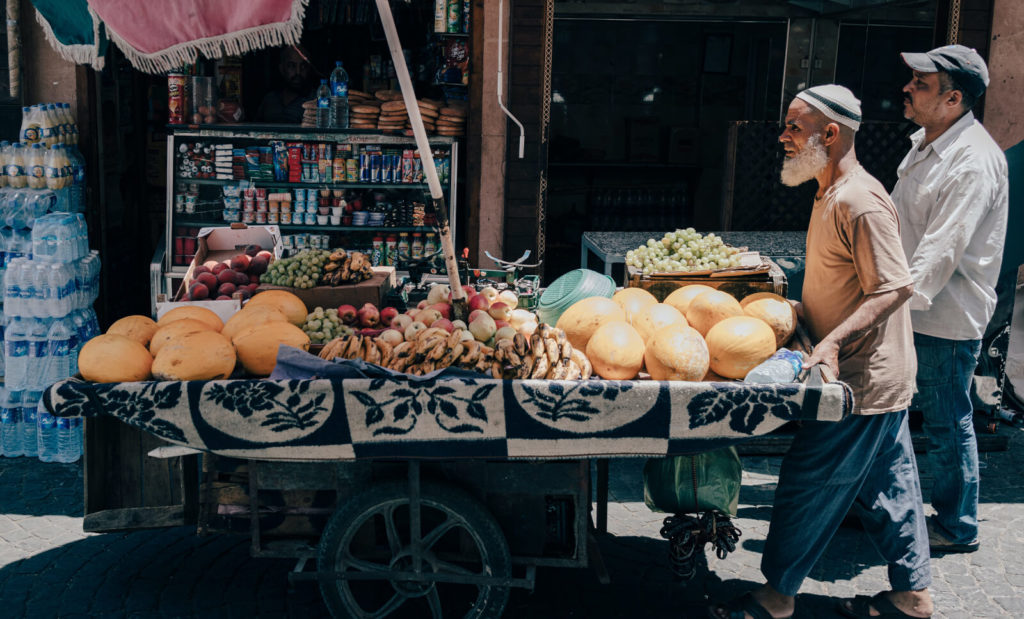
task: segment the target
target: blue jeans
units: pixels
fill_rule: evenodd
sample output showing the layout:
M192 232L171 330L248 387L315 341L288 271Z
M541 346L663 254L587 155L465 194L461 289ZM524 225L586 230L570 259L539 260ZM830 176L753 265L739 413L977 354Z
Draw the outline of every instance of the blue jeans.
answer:
M851 416L840 422L804 422L782 463L761 569L769 585L784 595L795 596L804 580L824 551L846 514L853 508L861 520L869 539L887 563L890 583L894 591L921 590L931 584L930 555L918 473L905 411L869 416Z
M914 341L918 360L917 383L918 392L913 403L924 413L924 431L930 440L928 455L931 470L935 480L932 492L932 504L938 513L933 523L941 534L953 543L972 543L978 538L977 510L979 491L979 467L970 388L981 345L980 340L950 340L914 333Z

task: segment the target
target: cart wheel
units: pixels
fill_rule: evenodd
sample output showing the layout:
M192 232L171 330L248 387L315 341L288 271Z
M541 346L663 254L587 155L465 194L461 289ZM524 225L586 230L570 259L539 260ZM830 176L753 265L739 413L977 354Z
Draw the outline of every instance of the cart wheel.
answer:
M456 576L507 578L511 576L511 557L504 535L494 518L479 501L458 488L428 481L422 481L421 504L421 549L417 552L410 545L409 483L402 481L384 483L344 501L329 521L319 544L318 570L322 572L350 572L359 579L324 579L320 581L322 595L331 614L334 618L373 619L385 617L469 617L484 619L500 617L508 601L509 589L504 586L439 582L420 582L390 579L392 572L411 571L417 554L424 572Z

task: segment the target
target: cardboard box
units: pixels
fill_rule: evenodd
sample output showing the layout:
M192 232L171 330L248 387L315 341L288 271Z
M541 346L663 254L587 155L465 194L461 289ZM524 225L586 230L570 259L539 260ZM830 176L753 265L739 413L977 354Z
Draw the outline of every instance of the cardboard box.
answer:
M279 227L275 225L265 226L250 226L240 223L234 223L229 226L201 228L197 236L197 251L172 302L158 300L156 306L158 318L175 307L186 305L198 305L210 309L226 320L241 308L241 299L223 300L181 301L193 279L195 268L209 260L221 261L229 259L242 252L247 245L255 245L272 252L275 260L281 257L283 249Z
M396 284L395 268L390 266L373 267L374 273L373 277L358 284L352 284L337 286L319 286L307 289L301 289L261 284L257 290L257 294L262 291L269 290L286 290L293 293L301 299L310 311L318 307L329 308L349 304L358 308L369 302L380 308L384 297Z
M786 297L788 292L788 283L784 272L775 262L766 257L762 257L768 264L767 270L748 273L739 272L706 274L689 274L646 276L633 267L627 267L625 286L645 289L653 295L661 302L675 290L686 285L701 284L724 291L739 299L757 292L770 292Z

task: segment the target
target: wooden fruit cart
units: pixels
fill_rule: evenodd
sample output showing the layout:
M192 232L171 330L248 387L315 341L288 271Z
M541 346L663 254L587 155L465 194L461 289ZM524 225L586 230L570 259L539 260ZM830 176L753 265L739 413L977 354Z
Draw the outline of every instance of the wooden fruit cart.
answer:
M329 611L336 617L447 616L500 617L511 587L533 588L536 566L584 567L598 562L589 539L590 460L689 453L720 447L769 432L794 419L840 420L852 410L852 392L842 383L823 383L814 370L806 383L775 385L633 381L502 381L462 375L420 378L401 375L303 380L248 380L91 384L72 379L56 384L45 393L44 403L55 415L115 418L169 443L169 456L199 449L208 462L227 459L243 462L247 505L220 505L205 516L209 529L224 512L243 513L250 529L253 556L295 558L292 580L317 580ZM306 532L275 526L278 515L267 509L269 495L280 493L331 492L332 501L305 505ZM201 490L182 490L183 514L204 511L188 502L217 491L209 477ZM146 512L136 511L122 522L146 525ZM342 376L327 362L318 376Z

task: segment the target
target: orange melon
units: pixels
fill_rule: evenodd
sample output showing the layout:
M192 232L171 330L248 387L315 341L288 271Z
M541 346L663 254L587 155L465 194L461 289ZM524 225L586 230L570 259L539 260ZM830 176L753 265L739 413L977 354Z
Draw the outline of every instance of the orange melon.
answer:
M592 362L594 372L603 378L613 380L627 380L635 377L643 365L645 348L643 338L630 324L622 320L614 320L605 323L595 330L587 343L585 352L587 357Z
M556 326L565 331L567 337L574 348L581 350L586 350L588 341L598 328L608 322L626 320L625 310L616 302L608 298L595 296L586 298L575 303L562 313L557 322Z
M788 302L786 298L771 292L756 292L748 295L739 300L741 307L745 307L752 302L764 299L772 299L784 302Z
M672 380L699 381L706 375L710 362L708 348L702 336L693 328L680 324L673 324L656 331L647 342L644 358L646 368L653 380Z
M233 341L238 359L248 373L259 376L268 376L274 369L279 346L283 344L306 350L310 349L310 340L307 334L298 327L288 322L269 322L252 326L236 335Z
M144 346L148 346L153 336L158 329L158 324L149 317L141 315L128 315L114 322L107 331L108 334L112 334L123 335L139 342Z
M767 324L759 319L748 316L735 316L724 319L713 326L705 337L710 356L710 368L717 374L726 378L743 379L749 371L770 357L776 351L774 331Z
M162 327L172 322L183 319L191 319L200 321L209 324L212 330L219 332L223 327L223 322L215 312L204 307L198 306L181 306L171 310L158 319L157 324Z
M209 323L190 318L183 318L161 326L154 334L149 345L149 352L155 357L163 346L175 339L192 333L203 332L216 332Z
M304 325L308 311L306 307L300 298L292 293L282 290L266 290L257 292L246 304L245 308L267 305L273 306L282 312L291 324L299 326Z
M153 359L144 346L135 339L122 335L108 333L94 337L83 346L78 357L79 371L86 380L99 383L130 382L150 379Z
M225 323L221 333L230 340L236 335L249 327L269 322L289 322L288 318L277 306L267 305L247 306L235 314Z
M695 329L703 336L717 323L726 318L743 315L743 310L734 297L726 292L715 290L709 290L696 295L690 303L685 313L688 324Z
M795 308L788 301L767 297L752 301L742 308L746 315L763 320L774 331L776 338L776 348L780 347L786 344L795 331L797 320Z
M215 380L229 378L236 364L236 352L230 341L222 334L209 331L203 331L185 335L172 340L162 347L152 363L152 375L159 380Z
M626 316L626 321L632 324L637 316L647 307L658 303L657 299L648 291L640 288L628 287L618 291L612 296L612 300L619 304L625 312Z
M680 311L680 313L685 314L690 304L695 297L702 293L715 290L715 288L701 284L694 284L684 286L675 290L666 297L663 302L674 307Z
M646 342L655 331L668 326L676 324L689 326L683 314L673 306L663 303L656 303L645 308L632 322L634 326Z

